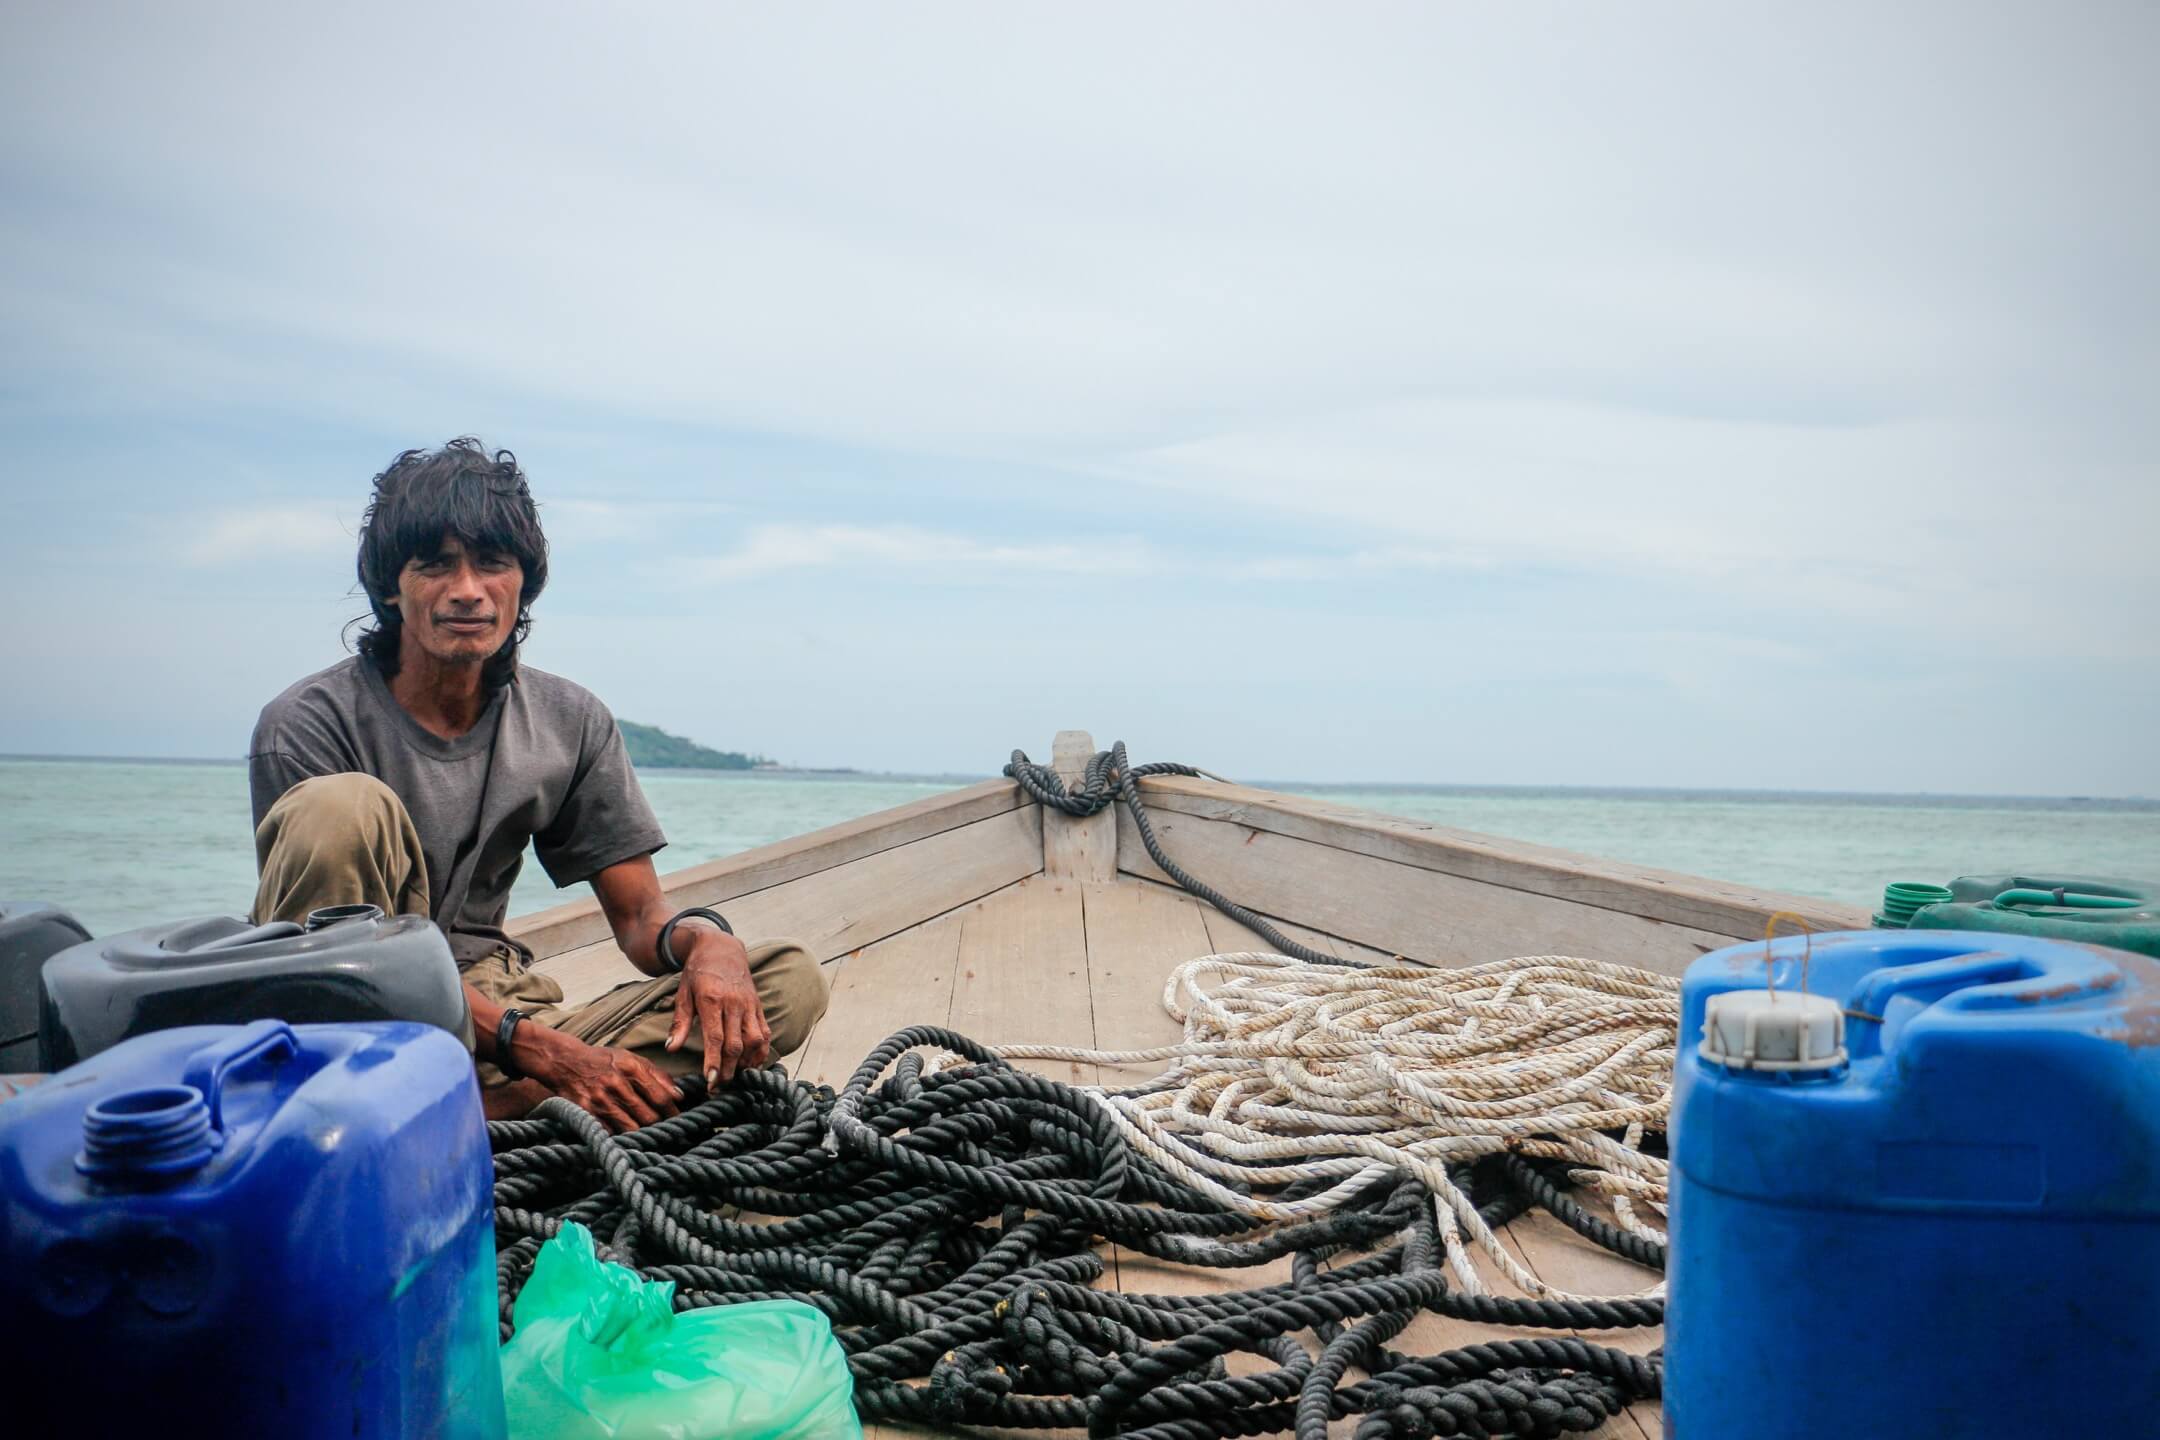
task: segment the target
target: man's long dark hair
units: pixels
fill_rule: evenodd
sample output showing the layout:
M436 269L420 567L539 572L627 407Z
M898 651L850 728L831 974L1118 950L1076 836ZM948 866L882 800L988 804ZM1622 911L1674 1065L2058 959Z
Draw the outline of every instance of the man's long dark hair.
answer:
M399 578L409 560L431 561L441 554L445 536L455 536L468 551L496 551L516 557L524 571L513 634L482 669L483 685L492 691L515 680L518 648L531 629L530 608L547 579L548 548L525 475L510 450L488 451L476 438L458 437L436 451L406 450L373 480L373 494L360 523L357 578L369 601L374 623L357 636L357 651L387 678L398 674L402 618L399 607L385 602L398 594Z

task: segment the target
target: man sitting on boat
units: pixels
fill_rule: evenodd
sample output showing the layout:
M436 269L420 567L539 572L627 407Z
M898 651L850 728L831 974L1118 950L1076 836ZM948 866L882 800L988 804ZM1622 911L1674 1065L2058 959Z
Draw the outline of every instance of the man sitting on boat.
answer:
M367 902L395 914L430 915L450 941L473 1015L476 1058L490 1116L521 1115L549 1095L563 1095L619 1129L650 1123L680 1108L673 1076L702 1070L713 1083L800 1047L828 1002L816 959L792 940L742 943L713 911L679 911L664 899L651 856L666 840L634 774L612 713L580 685L519 663L518 648L547 577L548 549L525 477L512 455L462 438L435 452L405 451L378 477L361 525L357 571L374 615L352 657L296 683L264 707L249 749L259 876L255 921L299 920L320 907ZM529 842L558 887L589 880L622 952L646 975L575 1009L504 928L510 892Z

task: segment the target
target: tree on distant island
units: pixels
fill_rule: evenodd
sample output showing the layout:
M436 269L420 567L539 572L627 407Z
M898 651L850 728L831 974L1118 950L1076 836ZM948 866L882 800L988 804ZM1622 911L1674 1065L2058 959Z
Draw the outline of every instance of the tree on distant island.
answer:
M690 768L720 770L745 770L774 766L775 762L765 757L729 751L716 751L655 727L618 719L630 759L634 766L649 768Z

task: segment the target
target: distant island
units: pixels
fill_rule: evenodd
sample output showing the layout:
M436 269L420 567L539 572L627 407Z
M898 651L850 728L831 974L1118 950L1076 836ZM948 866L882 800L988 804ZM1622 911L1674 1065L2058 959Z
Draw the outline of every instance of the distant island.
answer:
M777 767L770 759L738 752L714 750L657 728L625 720L617 720L633 766L652 768L686 768L737 771Z

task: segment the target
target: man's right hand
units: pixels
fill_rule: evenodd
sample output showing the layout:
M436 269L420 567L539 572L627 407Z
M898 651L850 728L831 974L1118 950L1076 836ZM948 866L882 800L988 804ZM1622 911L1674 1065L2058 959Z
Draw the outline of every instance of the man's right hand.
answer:
M683 1099L673 1079L656 1065L633 1052L590 1045L566 1035L532 1026L547 1037L543 1047L524 1068L553 1093L583 1108L618 1133L648 1125L679 1112ZM516 1046L522 1052L525 1027L520 1026Z
M632 1052L593 1046L542 1024L526 1022L514 1027L512 1041L514 1067L530 1078L494 1088L486 1102L490 1119L525 1113L517 1105L534 1106L548 1094L559 1095L582 1107L618 1134L678 1113L683 1101L674 1081L659 1067ZM496 1061L495 1038L505 1007L468 983L464 988L473 1021L477 1058Z

